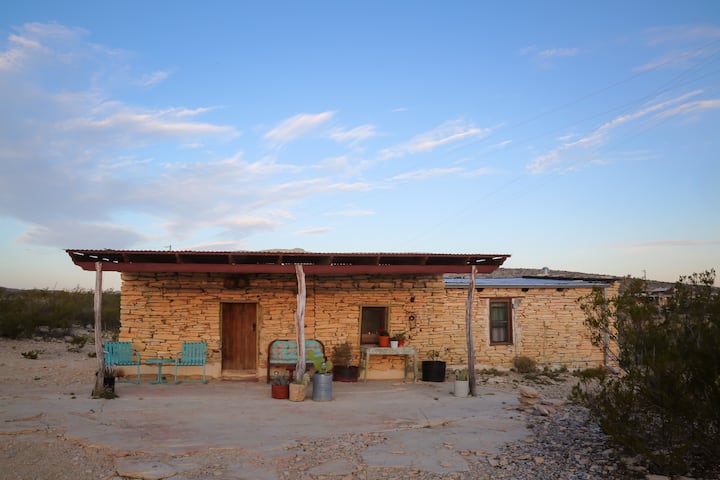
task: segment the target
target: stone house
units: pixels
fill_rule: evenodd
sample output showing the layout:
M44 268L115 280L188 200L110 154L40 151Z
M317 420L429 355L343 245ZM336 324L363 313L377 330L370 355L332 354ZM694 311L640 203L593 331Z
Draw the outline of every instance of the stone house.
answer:
M383 327L391 333L406 332L408 346L417 348L419 360L435 349L450 366L466 362L465 310L471 265L478 271L473 306L473 332L477 366L507 368L518 354L531 357L541 365L579 367L603 364L603 350L590 345L577 299L598 287L614 290L613 282L546 278L524 279L496 279L489 277L510 255L310 253L302 251L226 252L127 251L109 250L66 250L75 264L88 271L120 271L122 280L120 340L132 342L144 359L173 357L184 341L205 341L208 345L207 375L216 378L261 378L265 376L268 344L275 339L294 339L298 285L294 265L303 265L306 287L305 336L323 341L328 356L334 346L347 340L352 347L354 364L359 364L361 342L373 342L373 333ZM404 360L397 356L385 356L373 361L368 378L398 378L404 375ZM144 373L154 373L154 367L144 366Z

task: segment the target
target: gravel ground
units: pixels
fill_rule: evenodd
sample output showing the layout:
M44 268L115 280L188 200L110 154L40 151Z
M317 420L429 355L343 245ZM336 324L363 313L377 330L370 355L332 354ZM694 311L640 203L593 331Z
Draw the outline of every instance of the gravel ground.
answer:
M503 376L479 375L478 380L480 394L491 395L493 391L516 392L520 384L530 385L537 389L542 399L556 411L547 415L523 413L533 434L527 439L505 445L498 454L476 451L458 451L468 464L466 471L439 474L405 467L368 467L361 454L369 447L383 442L383 435L378 433L349 434L314 440L298 440L284 452L270 456L252 457L242 450L227 449L198 452L186 458L173 458L175 464L186 462L182 471L168 478L194 480L210 478L245 479L331 479L336 480L449 479L618 479L644 476L642 467L620 457L607 443L604 436L588 418L584 408L563 403L576 379L567 374L555 379L544 377L531 381L515 374ZM130 455L133 461L163 462L166 458L136 452L129 454L79 444L66 438L50 424L45 430L4 434L0 443L0 479L110 479L131 478L121 476L123 459ZM26 384L29 388L77 385L79 391L86 388L96 364L87 354L94 347L88 344L79 352L70 352L66 341L9 340L0 338L0 386ZM34 350L41 351L39 360L25 359L21 353ZM132 478L165 478L160 475ZM91 393L77 391L78 396Z

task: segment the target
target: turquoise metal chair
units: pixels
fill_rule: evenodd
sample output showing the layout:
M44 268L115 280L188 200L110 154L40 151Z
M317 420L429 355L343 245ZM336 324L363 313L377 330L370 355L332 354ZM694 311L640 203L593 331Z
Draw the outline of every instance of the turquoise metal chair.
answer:
M206 342L183 342L181 352L176 353L175 364L175 376L174 383L179 383L177 379L178 375L178 368L182 366L202 366L202 380L184 380L188 382L198 381L203 383L207 383L206 376L206 364L207 346Z
M129 380L117 380L120 382L135 383L140 384L140 373L141 357L139 352L133 350L131 342L106 342L104 345L105 365L116 367L122 366L124 367L137 366L137 381Z

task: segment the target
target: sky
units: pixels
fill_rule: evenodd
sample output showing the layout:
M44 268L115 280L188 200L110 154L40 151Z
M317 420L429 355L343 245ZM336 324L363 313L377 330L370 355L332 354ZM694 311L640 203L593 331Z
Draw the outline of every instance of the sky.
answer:
M203 250L255 250L300 248L313 252L402 252L511 254L505 266L635 276L667 281L720 266L720 1L486 2L373 1L347 2L124 1L120 2L13 0L0 5L0 286L16 288L93 288L95 275L73 265L64 249ZM104 288L120 288L119 274L105 274Z

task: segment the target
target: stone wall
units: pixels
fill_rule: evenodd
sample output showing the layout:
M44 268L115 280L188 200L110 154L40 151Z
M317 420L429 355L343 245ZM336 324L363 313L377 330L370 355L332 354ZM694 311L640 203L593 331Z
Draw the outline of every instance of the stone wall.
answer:
M226 302L257 303L258 375L264 377L268 344L275 339L295 339L294 319L297 287L295 275L247 275L233 288L226 288L226 276L219 274L147 273L122 273L122 283L120 340L131 341L143 358L172 357L179 351L183 341L206 341L208 345L208 375L218 377L221 373L221 303ZM465 311L466 289L446 289L441 275L398 275L394 276L351 275L347 276L307 276L306 337L323 341L329 356L333 346L347 340L353 347L354 364L359 364L360 320L362 306L383 306L388 308L390 333L407 332L407 345L418 348L418 359L423 360L429 350L440 350L442 359L452 364L461 364L465 361ZM602 361L602 352L590 346L584 335L582 317L576 298L589 291L542 289L532 290L485 290L476 294L474 309L474 338L478 365L509 367L515 355L527 355L544 364L581 366ZM493 296L519 298L520 304L515 316L517 343L511 346L489 346L487 320L488 299ZM373 357L369 378L397 378L403 375L404 361L400 356ZM154 373L154 367L143 372Z
M532 288L525 290L518 288L486 288L474 294L473 315L473 338L477 368L510 368L515 356L526 356L534 360L542 367L558 368L563 366L572 369L601 365L603 361L603 349L592 345L588 332L583 323L584 315L577 300L591 292L591 288ZM467 289L448 289L445 316L448 322L459 326L459 332L450 339L446 356L449 363L461 365L466 362L466 345L464 324ZM509 345L490 345L488 324L489 304L491 299L511 299L516 307L513 311L513 343ZM608 295L617 295L617 286L608 288Z

